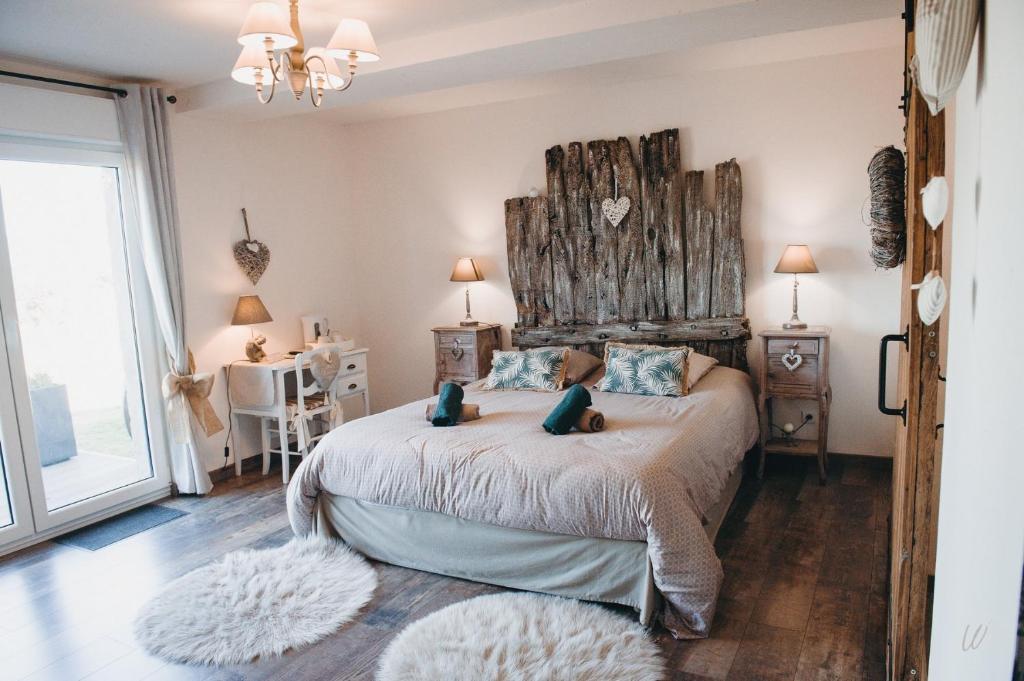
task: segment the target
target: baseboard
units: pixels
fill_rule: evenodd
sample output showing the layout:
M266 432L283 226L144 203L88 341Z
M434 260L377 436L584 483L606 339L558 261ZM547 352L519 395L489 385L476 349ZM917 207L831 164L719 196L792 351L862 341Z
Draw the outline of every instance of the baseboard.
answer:
M235 469L232 463L208 472L212 482L215 483L222 482L231 478L235 477ZM257 454L252 456L242 459L242 473L244 474L258 470L262 470L262 454Z

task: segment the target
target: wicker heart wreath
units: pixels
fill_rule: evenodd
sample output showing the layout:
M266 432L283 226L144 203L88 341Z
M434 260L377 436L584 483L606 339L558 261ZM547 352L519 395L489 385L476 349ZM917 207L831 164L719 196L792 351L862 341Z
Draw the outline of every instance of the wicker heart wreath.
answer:
M257 283L269 265L271 253L268 247L260 241L252 239L249 230L246 209L241 208L247 238L237 241L233 246L233 253L235 261L253 285Z

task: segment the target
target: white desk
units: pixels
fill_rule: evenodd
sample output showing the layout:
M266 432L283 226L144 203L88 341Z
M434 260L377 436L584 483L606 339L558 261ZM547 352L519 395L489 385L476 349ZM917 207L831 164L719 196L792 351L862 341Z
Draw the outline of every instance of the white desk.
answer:
M224 371L228 372L228 395L231 406L232 429L237 432L238 422L236 417L244 415L277 419L279 433L287 434L289 417L287 412L285 382L286 375L296 373L296 364L293 356L284 357L257 363L241 360L226 366ZM367 348L341 352L342 368L337 377L337 395L339 399L362 395L366 415L370 413L367 372ZM261 426L261 440L264 476L269 472L269 458L270 445L268 429ZM249 396L239 391L240 386L261 384L260 395ZM236 448L234 452L235 475L241 475L242 458ZM287 483L289 474L289 462L282 455L283 480ZM261 372L255 375L240 377L240 372ZM287 449L287 435L282 436L282 449Z

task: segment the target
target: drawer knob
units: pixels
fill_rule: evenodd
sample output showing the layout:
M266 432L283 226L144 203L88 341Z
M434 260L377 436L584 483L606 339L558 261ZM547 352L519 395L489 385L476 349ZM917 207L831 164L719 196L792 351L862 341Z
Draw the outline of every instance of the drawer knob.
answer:
M349 390L353 390L357 388L357 384L355 383L351 383L348 387Z
M785 367L789 372L793 372L802 364L803 360L802 356L796 353L794 348L790 348L790 350L785 354L781 356L780 360Z
M348 370L352 370L356 368L356 364L352 363L354 364L349 364L347 367Z

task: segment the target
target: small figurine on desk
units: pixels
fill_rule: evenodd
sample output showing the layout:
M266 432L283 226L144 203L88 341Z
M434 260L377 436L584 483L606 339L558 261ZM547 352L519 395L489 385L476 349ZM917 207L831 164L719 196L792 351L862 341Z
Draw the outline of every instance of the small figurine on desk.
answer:
M247 357L251 362L256 363L260 362L267 356L262 347L267 341L265 335L260 334L255 336L246 343L245 350Z

